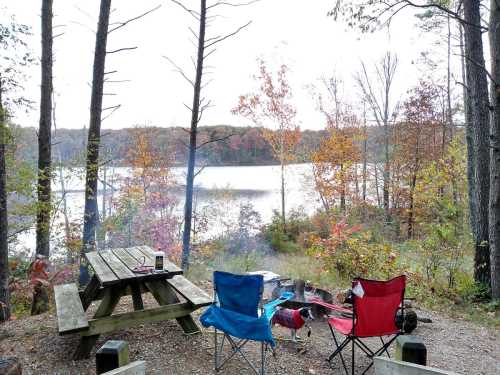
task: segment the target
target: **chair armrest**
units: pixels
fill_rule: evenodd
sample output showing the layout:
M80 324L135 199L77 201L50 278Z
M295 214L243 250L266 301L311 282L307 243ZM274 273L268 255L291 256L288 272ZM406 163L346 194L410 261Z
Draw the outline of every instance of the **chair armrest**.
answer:
M346 308L342 306L328 303L316 297L314 297L309 299L309 301L317 305L319 305L333 311L335 311L352 314L352 309Z

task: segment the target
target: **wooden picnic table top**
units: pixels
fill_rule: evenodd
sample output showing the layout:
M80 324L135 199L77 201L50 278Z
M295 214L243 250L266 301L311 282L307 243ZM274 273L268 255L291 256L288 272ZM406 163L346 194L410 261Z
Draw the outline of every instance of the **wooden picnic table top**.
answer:
M86 253L85 255L90 265L93 269L102 287L105 287L117 284L129 284L138 281L146 281L162 279L170 279L176 275L180 275L183 273L181 269L164 257L164 267L163 271L154 271L155 257L153 249L147 246L135 246L137 247L111 249ZM146 273L135 272L137 267L145 266L152 270Z
M94 274L84 289L79 292L76 284L55 285L54 290L57 312L59 334L79 333L81 336L79 344L74 354L74 359L88 358L100 334L128 328L150 322L157 322L175 318L186 334L201 332L190 314L197 309L212 303L212 298L204 291L182 276L182 270L164 257L164 267L162 271L139 273L136 268L145 266L153 271L155 262L154 250L146 246L135 246L137 247L111 249L86 253L87 261L94 270ZM121 297L131 293L134 311L113 313ZM142 293L150 292L160 307L144 307ZM92 319L88 318L86 311L92 302L100 299L101 301Z

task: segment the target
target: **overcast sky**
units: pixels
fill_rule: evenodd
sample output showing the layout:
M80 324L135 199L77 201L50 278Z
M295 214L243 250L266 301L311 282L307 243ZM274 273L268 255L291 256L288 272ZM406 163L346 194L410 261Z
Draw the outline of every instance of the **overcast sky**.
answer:
M251 20L251 25L236 36L220 44L216 53L208 59L212 74L205 77L213 80L203 94L210 98L216 106L206 112L202 125L228 124L235 125L249 125L243 119L231 114L230 110L236 105L239 95L252 91L256 87L251 75L257 73L257 58L264 58L274 68L283 62L290 67L290 79L301 128L322 129L325 124L317 112L308 86L315 83L322 76L329 76L334 72L344 79L347 95L355 102L356 93L351 77L359 68L361 59L371 66L388 50L397 51L399 59L395 97L400 97L409 87L417 82L419 71L414 63L426 46L411 14L403 14L395 18L389 33L385 30L369 35L362 35L327 16L334 0L263 0L248 7L222 8L218 13L225 16L217 19L208 30L209 37L231 31ZM190 116L182 103L191 103L192 89L162 56L168 56L193 77L194 71L190 58L195 54L195 48L190 41L189 25L196 30L195 20L170 1L160 0L114 0L111 22L127 20L161 4L161 9L109 35L108 50L138 46L136 50L109 55L107 59L106 70L118 70L113 79L132 81L127 83L108 84L104 92L117 94L106 96L104 106L122 104L121 108L103 123L103 128L120 128L146 124L158 126L188 126ZM99 0L54 0L54 25L65 25L55 30L54 35L64 30L64 35L55 39L54 87L57 107L57 125L61 128L81 128L88 123L92 66ZM32 26L34 34L30 42L34 53L40 55L40 0L3 0L2 20L13 14L18 22ZM39 98L39 67L34 67L26 85L28 97L37 102ZM19 113L15 120L23 126L38 126L38 115L36 110L27 115ZM199 1L189 0L182 2L195 8Z

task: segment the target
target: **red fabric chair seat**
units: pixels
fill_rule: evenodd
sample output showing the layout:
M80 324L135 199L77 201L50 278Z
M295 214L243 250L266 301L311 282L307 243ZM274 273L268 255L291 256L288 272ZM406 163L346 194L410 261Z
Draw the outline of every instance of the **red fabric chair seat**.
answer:
M339 318L333 317L329 319L328 318L328 323L339 332L346 336L352 333L353 325L353 320L350 318Z
M355 375L355 349L358 348L371 359L384 353L389 356L388 348L402 331L396 325L395 317L399 309L404 313L404 295L407 278L403 275L387 281L372 280L357 278L352 282L353 300L352 318L331 317L327 320L337 349L328 358L329 363L339 354L346 375L348 371L342 352L351 343L351 374ZM360 339L368 337L379 337L382 345L378 350L373 350ZM332 311L342 312L343 308L333 305L321 304ZM339 346L334 330L346 337ZM373 361L362 371L363 375L372 367ZM393 336L385 343L382 336Z

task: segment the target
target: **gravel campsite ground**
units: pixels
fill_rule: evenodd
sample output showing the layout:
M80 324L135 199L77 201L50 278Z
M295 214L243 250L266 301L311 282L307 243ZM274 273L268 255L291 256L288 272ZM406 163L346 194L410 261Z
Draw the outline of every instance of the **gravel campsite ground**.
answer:
M427 347L429 365L466 375L481 374L500 374L500 333L492 328L482 327L466 321L450 318L434 312L417 310L418 315L430 318L433 323L421 323L413 333L423 339ZM126 329L100 338L97 348L110 339L126 340L129 344L131 360L145 360L147 364L147 374L213 374L213 334L206 329L200 335L186 336L174 320ZM59 336L57 332L57 321L55 315L50 313L34 317L10 321L0 326L0 357L15 356L21 360L24 374L59 374L63 375L76 374L88 375L95 374L95 349L92 353L90 359L75 362L70 359L78 341L79 335ZM275 356L269 356L267 369L269 374L342 374L339 362L334 364L333 370L326 361L332 350L332 340L326 321L318 320L312 323L312 335L303 347L279 338ZM233 359L219 373L224 375L251 374L246 364L238 359ZM289 339L289 331L280 327L273 327L275 337ZM253 343L246 346L254 360L259 358L259 346ZM125 297L120 301L119 310L131 309L132 303L130 297ZM144 301L146 305L155 305L154 299L146 294ZM357 355L359 368L367 362ZM202 311L198 311L194 313L196 320Z

